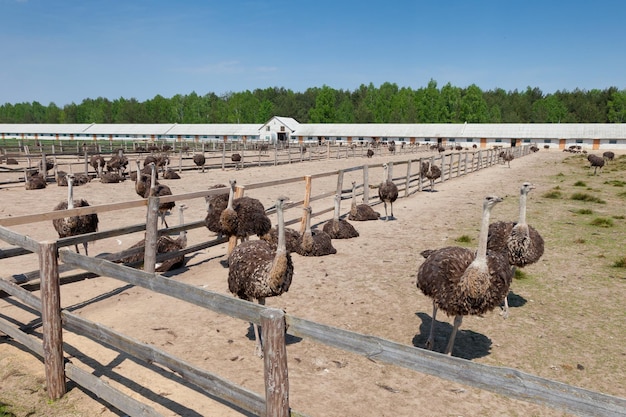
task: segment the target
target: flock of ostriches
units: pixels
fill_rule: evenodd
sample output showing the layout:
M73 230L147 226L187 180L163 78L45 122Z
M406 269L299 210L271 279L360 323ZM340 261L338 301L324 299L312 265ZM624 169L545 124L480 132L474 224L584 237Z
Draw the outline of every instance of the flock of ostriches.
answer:
M540 234L526 222L527 195L535 186L526 181L520 188L519 215L516 221L489 222L491 211L502 199L496 196L486 196L483 201L482 220L476 249L453 246L421 251L425 259L417 271L417 286L433 303L432 322L426 345L427 349L434 349L434 333L437 311L442 310L454 318L453 329L444 353L451 354L456 334L464 316L482 314L502 305L505 318L508 313L507 297L516 267L522 267L537 262L544 252L544 243ZM341 217L339 211L341 196L336 194L334 215L321 229L311 228L311 206L303 207L304 233L285 227L284 210L289 201L287 197L278 197L275 204L277 224L274 228L260 200L244 196L235 199L236 180L231 180L229 185L219 184L210 188L228 188L227 192L206 197L207 213L204 226L221 237L236 237L240 242L228 255L228 288L238 298L264 304L267 297L278 296L289 290L294 270L291 253L303 256L322 256L336 253L331 240L359 237L359 233L351 223ZM144 169L140 169L140 162L136 161L136 169L132 176L137 194L144 198L151 196L172 194L168 187L157 182L157 167L164 167L161 172L167 172L167 163L157 159L144 160ZM98 219L96 213L53 220L53 224L61 238L97 231ZM61 210L87 206L87 201L73 198L73 187L87 181L84 177L70 173L61 173L54 167L58 185L68 185L68 199L58 204L54 210ZM388 166L384 164L384 177L378 188L378 195L384 205L385 215L384 220L394 219L393 204L398 196L398 188L388 176ZM367 204L356 204L356 183L352 182L351 208L346 218L351 221L383 220L382 216ZM128 163L121 151L111 162L95 157L91 160L102 181L107 182L101 169L106 165L109 173L121 176ZM160 237L157 246L158 253L180 250L186 246L186 235L184 230L177 239L166 236ZM431 192L435 181L442 173L434 164L422 163L421 175L431 180ZM184 265L183 255L155 266L158 273ZM262 345L258 327L254 325L257 355L262 356ZM125 263L140 263L144 255L140 253L120 260ZM159 208L162 221L166 226L165 213L174 207L174 203L168 203ZM181 225L185 206L180 205L179 210ZM195 163L204 170L204 160ZM141 240L132 247L145 246ZM87 255L87 242L83 246ZM251 235L259 238L250 240Z

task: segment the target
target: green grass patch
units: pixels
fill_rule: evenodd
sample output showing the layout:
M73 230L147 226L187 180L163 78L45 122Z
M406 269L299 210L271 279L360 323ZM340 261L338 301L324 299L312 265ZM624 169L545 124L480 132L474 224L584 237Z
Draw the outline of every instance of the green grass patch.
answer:
M606 201L603 200L590 194L584 193L574 193L571 197L572 200L582 201L589 202L593 202L601 204L606 204Z
M524 280L529 279L529 275L525 272L519 268L516 268L515 270L514 279L519 280Z
M15 414L14 414L9 411L9 407L7 404L1 403L0 404L0 417L15 417Z
M622 193L618 193L617 196L621 198L626 198L626 192L620 192Z
M585 182L581 181L576 181L574 184L574 186L581 187L585 187L588 185Z
M612 185L613 186L618 187L622 187L626 186L626 182L625 181L617 180L608 180L610 181L605 181L604 184Z
M455 242L462 243L470 243L472 242L472 238L468 235L462 235L455 239Z
M586 215L594 214L592 213L594 212L590 209L584 208L585 209L580 209L576 211L577 214Z
M626 216L622 215L615 215L611 217L614 219L621 220L622 220L626 218Z
M626 268L626 257L621 257L623 258L619 259L612 264L612 267L619 268Z
M562 194L559 190L555 189L547 192L542 195L543 198L554 199L558 199L562 198Z
M606 227L606 228L615 226L614 225L614 221L610 218L606 218L598 217L591 221L591 225L599 227Z

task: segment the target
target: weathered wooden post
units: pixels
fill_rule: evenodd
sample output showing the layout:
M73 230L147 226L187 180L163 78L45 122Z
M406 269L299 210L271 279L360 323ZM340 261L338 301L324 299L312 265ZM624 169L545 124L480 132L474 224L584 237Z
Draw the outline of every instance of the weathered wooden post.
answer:
M43 344L45 371L48 397L53 400L61 398L66 392L64 368L61 311L59 274L56 242L50 241L40 242L39 265L40 269L41 285L43 337Z
M270 417L290 417L289 398L289 386L288 371L285 336L285 313L277 309L265 309L261 314L261 331L263 343L266 408L266 416Z
M343 184L344 172L345 171L342 170L338 171L336 195L339 196L339 206L341 203L341 197L343 193Z
M410 186L411 176L411 165L412 161L409 159L407 162L406 182L405 194L405 198L409 196L410 189L409 191Z
M146 221L145 243L144 252L144 272L155 273L156 256L158 236L158 210L160 202L160 197L148 197L148 203Z
M369 167L370 166L367 165L363 166L363 203L365 204L369 204L368 199L369 201Z
M304 177L305 181L305 195L303 201L303 207L307 207L310 203L310 199L312 188L312 176L308 175ZM305 216L303 215L301 220L300 229L300 234L304 233L305 227Z
M421 192L422 192L423 188L423 183L422 166L423 162L421 157L418 161L419 178L418 181L418 191Z

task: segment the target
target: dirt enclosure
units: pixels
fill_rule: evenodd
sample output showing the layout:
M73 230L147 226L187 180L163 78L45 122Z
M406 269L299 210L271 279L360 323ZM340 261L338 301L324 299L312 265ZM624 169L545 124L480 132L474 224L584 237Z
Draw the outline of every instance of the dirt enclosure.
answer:
M525 268L527 279L515 281L511 287L509 319L504 319L497 310L482 316L464 318L452 355L476 362L505 367L619 397L626 397L626 338L623 302L626 295L626 269L606 267L610 260L597 254L598 248L573 244L581 230L568 230L571 203L543 199L541 195L561 184L560 174L574 181L579 177L592 185L611 179L624 179L607 173L592 178L584 163L563 163L571 154L543 150L502 165L498 165L438 184L435 192L420 192L398 200L393 207L395 219L387 221L352 222L361 235L356 239L332 241L338 254L322 257L302 257L293 253L295 274L289 293L267 300L267 306L284 309L289 315L422 348L431 322L432 304L415 286L421 250L458 244L454 240L465 234L474 238L469 245L476 245L483 195L496 194L506 199L493 210L492 220L516 220L519 187L525 180L537 184L528 201L528 222L538 228L546 242L546 251L539 263ZM288 337L290 407L308 416L562 416L563 412L411 371L293 337ZM179 357L257 393L264 393L262 360L255 356L251 329L247 324L105 276L62 286L62 307ZM122 354L66 331L67 359L169 416L238 416L247 414L212 399L164 373L159 367L144 368ZM123 415L74 386L61 401L46 403L42 362L8 338L0 336L0 403L16 405L11 411L19 416L111 416ZM406 160L406 155L294 163L273 167L183 172L181 180L163 180L175 194L199 191L234 177L240 185L315 174L366 164ZM221 265L227 245L220 245L188 256L187 267L165 274L173 279L227 295L227 269ZM51 183L46 190L27 191L21 186L0 189L0 217L46 212L66 197L67 189ZM85 198L93 205L138 199L131 181L112 185L94 181L75 189L75 198ZM145 221L145 208L99 214L101 231ZM305 192L301 182L275 188L245 191L269 207L280 193L299 201ZM13 317L31 326L33 334L41 333L38 317L5 298L0 300L0 317ZM91 256L126 249L144 236L137 234L97 241L89 247ZM2 259L2 277L38 269L36 256ZM57 237L50 221L10 228L40 241ZM443 352L453 321L440 312L435 349ZM185 222L203 219L205 214L204 199L186 201ZM601 239L624 248L624 234L600 229ZM189 231L189 245L209 239L213 234L202 228ZM313 191L336 189L334 178L313 180ZM623 206L608 205L597 209L623 216ZM370 170L370 182L379 183L382 169ZM332 212L312 218L319 226L332 216ZM301 208L287 212L287 220L301 216ZM342 214L350 208L348 199L342 203ZM176 211L167 220L177 225ZM374 207L384 214L382 204ZM343 184L351 183L348 173Z

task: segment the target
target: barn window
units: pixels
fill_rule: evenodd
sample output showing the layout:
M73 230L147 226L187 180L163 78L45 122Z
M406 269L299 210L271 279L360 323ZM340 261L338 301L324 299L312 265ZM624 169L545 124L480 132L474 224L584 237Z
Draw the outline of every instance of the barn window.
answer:
M473 142L473 138L469 138L465 140L467 141L465 142L471 142L469 143Z
M270 132L268 131L270 131L270 126L266 126L266 131Z
M577 143L581 144L585 142L581 139L576 139L576 143Z
M497 143L501 143L502 141L502 139L496 139L495 142Z
M617 144L617 140L613 139L611 140L609 140L609 144Z
M546 139L542 142L547 144L551 143L551 140L550 139Z

